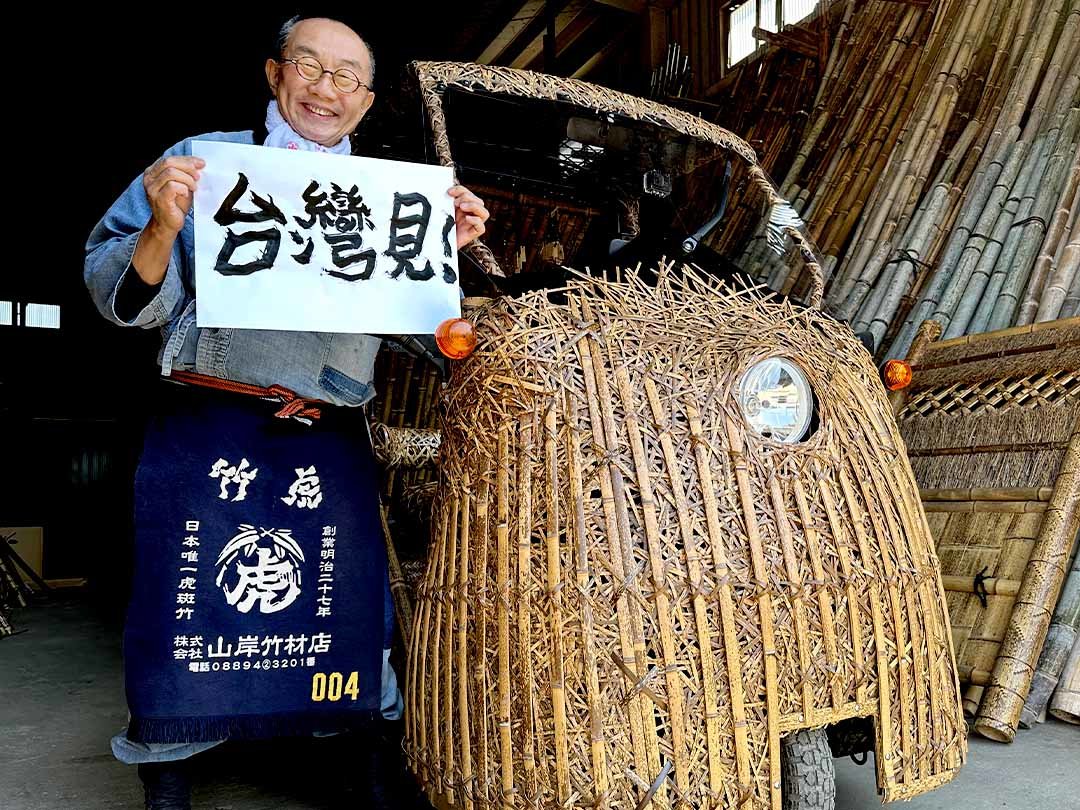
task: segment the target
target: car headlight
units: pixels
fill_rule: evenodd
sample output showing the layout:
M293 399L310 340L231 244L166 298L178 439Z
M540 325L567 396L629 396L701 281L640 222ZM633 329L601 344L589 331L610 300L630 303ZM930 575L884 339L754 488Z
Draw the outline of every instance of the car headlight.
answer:
M803 371L791 361L784 358L771 358L756 363L743 374L738 390L738 396L746 421L762 436L779 442L794 443L807 438L814 411L814 397L810 386Z

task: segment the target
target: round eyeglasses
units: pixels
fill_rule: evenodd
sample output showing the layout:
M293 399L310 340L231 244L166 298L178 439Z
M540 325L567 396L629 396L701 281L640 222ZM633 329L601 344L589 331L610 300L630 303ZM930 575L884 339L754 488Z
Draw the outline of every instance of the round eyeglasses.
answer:
M329 73L336 88L343 93L354 93L362 87L370 91L372 88L362 82L353 71L343 68L333 71L324 68L320 62L313 57L307 56L293 59L278 59L279 64L292 64L300 77L309 82L318 82L324 74Z

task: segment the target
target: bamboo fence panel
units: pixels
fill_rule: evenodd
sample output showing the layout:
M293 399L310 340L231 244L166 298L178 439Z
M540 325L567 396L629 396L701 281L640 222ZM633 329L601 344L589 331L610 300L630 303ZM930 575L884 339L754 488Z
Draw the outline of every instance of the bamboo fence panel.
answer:
M975 718L975 730L994 739L1009 740L1016 731L1080 525L1080 319L1030 325L920 344L918 358L913 357L913 382L897 415L939 553L961 680L968 685L964 695L964 712Z
M1012 741L1050 624L1050 606L1056 604L1063 583L1067 562L1071 555L1080 525L1080 418L1078 418L1060 470L1056 488L1032 551L1032 559L1025 572L1012 618L974 725L975 730L984 736L1000 741Z

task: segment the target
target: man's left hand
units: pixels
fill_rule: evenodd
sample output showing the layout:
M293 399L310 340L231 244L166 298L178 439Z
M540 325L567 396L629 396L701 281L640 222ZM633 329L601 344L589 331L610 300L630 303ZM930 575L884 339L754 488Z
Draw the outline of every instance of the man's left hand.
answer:
M480 198L462 185L457 185L449 189L448 193L454 200L457 246L459 250L482 235L486 229L485 223L490 215Z

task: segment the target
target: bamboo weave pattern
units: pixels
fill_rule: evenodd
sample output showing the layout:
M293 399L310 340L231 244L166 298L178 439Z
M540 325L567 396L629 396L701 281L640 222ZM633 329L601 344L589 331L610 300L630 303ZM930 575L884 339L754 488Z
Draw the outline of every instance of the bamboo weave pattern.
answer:
M855 716L875 716L879 788L887 800L910 797L949 780L965 759L966 741L937 561L908 461L870 358L850 332L819 313L720 286L689 269L668 266L653 288L638 280L574 279L562 305L542 293L495 301L473 314L479 338L476 353L458 365L444 395L440 472L427 570L418 594L407 681L406 746L413 768L428 793L461 808L554 807L635 808L656 781L652 807L780 808L780 738L787 733ZM787 355L804 370L821 404L817 431L802 444L782 445L757 435L744 420L735 393L741 371L766 356Z

